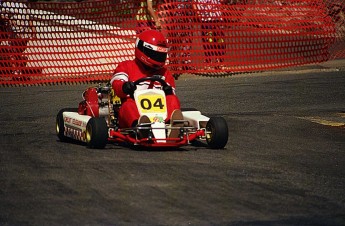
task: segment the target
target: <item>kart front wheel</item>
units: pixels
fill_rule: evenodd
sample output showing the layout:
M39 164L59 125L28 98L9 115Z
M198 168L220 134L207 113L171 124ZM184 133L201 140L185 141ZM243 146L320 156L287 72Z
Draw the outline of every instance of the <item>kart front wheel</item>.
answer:
M225 119L221 117L213 117L207 122L206 129L206 141L210 148L215 149L220 149L224 148L228 141L228 128L227 123Z
M88 122L86 128L86 140L87 146L91 148L102 149L106 146L108 139L108 127L106 122L104 118L100 118L96 117L97 118L91 118Z

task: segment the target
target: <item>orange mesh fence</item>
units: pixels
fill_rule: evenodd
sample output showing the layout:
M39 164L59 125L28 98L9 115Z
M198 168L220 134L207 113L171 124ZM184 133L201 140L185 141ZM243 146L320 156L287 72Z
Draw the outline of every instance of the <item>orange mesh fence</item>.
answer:
M212 0L166 0L162 2L153 2L162 31L168 39L170 50L167 64L173 74L191 73L195 74L218 75L246 72L252 72L320 62L345 57L345 1L323 0L306 0L302 1L290 0L230 0L226 1ZM118 63L134 57L134 44L137 34L146 29L156 29L155 23L148 18L145 2L133 0L103 0L99 1L65 2L19 2L3 1L1 6L0 37L0 85L21 84L34 84L68 82L108 81Z

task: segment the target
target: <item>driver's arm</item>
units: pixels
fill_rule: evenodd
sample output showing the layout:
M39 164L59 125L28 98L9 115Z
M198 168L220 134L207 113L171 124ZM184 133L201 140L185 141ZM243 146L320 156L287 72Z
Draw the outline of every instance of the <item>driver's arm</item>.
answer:
M126 63L120 63L117 67L110 82L114 90L116 95L121 98L126 98L127 96L127 94L123 92L123 90L122 88L124 83L129 81L129 77L127 68L125 64Z
M175 86L176 88L175 83L175 81L170 71L166 71L165 75L166 81L167 84L172 87L173 94L175 95Z

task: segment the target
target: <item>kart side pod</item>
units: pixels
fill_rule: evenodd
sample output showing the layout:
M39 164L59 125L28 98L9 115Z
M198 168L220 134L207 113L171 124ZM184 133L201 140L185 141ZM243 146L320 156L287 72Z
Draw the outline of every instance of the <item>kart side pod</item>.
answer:
M67 109L64 109L60 110L56 118L56 131L58 136L60 140L64 141L68 140L68 138L81 141L86 142L86 128L89 121L92 117L87 115L82 115L78 114L74 109L65 108Z
M184 119L188 121L190 125L198 129L205 128L207 123L210 119L209 117L202 115L200 111L194 110L192 111L182 111L182 112Z

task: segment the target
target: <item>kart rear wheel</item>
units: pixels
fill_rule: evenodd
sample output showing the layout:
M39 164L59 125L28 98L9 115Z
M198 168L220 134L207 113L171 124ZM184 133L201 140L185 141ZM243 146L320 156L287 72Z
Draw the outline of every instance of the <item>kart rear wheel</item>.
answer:
M76 108L64 108L59 111L56 118L56 132L59 139L61 141L65 142L69 140L70 138L65 136L64 133L65 130L64 125L63 113L67 111L70 112L77 112L78 109Z
M106 146L108 139L108 127L106 122L104 118L94 117L89 120L86 127L86 140L87 146L91 148L102 149Z
M207 122L206 129L206 141L210 148L215 149L220 149L224 148L228 141L228 128L227 123L225 119L221 117L213 117Z

